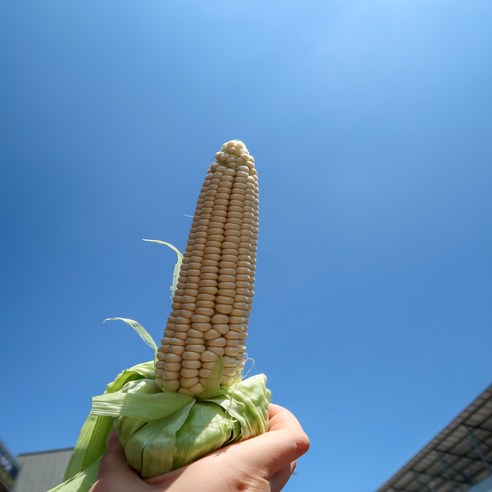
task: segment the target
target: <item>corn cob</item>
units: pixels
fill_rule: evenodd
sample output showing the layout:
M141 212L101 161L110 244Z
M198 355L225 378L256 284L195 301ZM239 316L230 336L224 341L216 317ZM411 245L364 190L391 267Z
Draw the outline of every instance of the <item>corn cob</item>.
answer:
M156 360L136 365L120 373L103 394L93 398L91 413L84 424L65 475L65 482L50 492L87 492L96 479L100 458L105 451L108 434L114 427L124 448L128 463L144 478L153 477L185 465L223 446L256 436L267 430L271 394L266 385L266 376L262 374L242 379L248 321L253 297L258 225L258 183L253 159L242 142L231 141L224 144L207 174L198 201L176 288L173 281L174 299L160 348L156 346L148 332L136 321L125 318L116 318L130 325L156 353Z
M162 342L157 354L156 371L156 382L162 390L198 396L209 390L208 384L213 370L221 363L220 386L230 386L240 381L244 364L248 319L253 299L258 227L258 180L253 158L242 142L234 140L225 143L215 156L216 160L209 168L198 199L170 315L167 321Z

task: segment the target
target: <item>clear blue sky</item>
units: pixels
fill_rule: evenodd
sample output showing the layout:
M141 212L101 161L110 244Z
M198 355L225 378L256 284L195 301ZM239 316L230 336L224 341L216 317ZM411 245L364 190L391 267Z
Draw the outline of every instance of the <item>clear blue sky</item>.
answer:
M224 141L242 138L256 159L261 189L261 213L256 295L247 350L256 363L253 371L267 373L274 401L294 410L312 439L312 447L286 491L368 492L379 486L484 389L492 381L492 63L492 4L489 0L199 1L16 1L0 3L0 99L1 329L0 356L3 378L0 437L14 454L72 446L94 396L122 369L152 357L151 351L124 324L101 324L105 317L122 316L138 320L158 339L169 311L168 288L175 258L167 248L142 242L142 238L162 239L184 247L199 187L209 163Z

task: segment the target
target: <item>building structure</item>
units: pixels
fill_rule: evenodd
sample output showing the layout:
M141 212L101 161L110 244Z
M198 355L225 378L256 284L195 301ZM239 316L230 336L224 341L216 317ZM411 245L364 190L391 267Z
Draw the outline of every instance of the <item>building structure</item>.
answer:
M41 452L26 453L18 455L17 460L20 467L14 487L12 492L45 492L63 482L64 473L72 453L72 448Z
M7 492L11 491L19 470L19 466L17 462L7 449L5 445L0 441L0 492Z
M376 491L378 492L492 492L492 385L491 385L391 478Z

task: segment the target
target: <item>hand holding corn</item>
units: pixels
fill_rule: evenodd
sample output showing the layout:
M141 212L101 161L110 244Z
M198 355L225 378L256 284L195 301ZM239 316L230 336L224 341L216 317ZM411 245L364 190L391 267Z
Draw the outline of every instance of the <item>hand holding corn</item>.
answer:
M279 492L290 478L295 468L295 461L309 449L309 440L295 417L286 409L276 405L271 405L269 431L265 434L230 446L226 449L220 450L184 467L153 479L143 480L130 468L126 461L123 448L114 434L109 438L108 451L101 464L97 481L90 492L142 492L146 491L163 492L200 490L202 492L229 492L233 490L254 490L260 492Z

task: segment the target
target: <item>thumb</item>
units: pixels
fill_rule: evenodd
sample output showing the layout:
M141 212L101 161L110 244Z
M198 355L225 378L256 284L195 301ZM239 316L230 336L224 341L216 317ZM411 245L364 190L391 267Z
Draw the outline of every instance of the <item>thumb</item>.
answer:
M97 480L89 492L114 492L137 491L146 486L137 473L128 465L123 448L114 432L108 437L107 450L100 463Z

